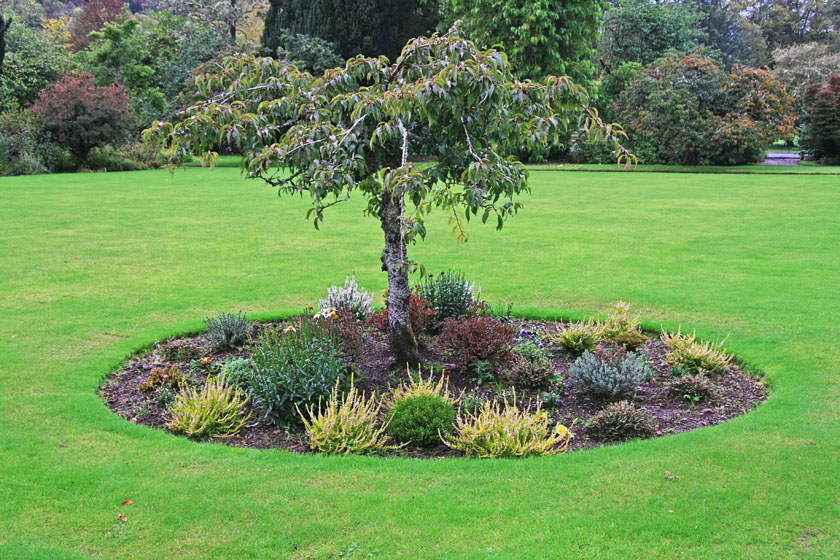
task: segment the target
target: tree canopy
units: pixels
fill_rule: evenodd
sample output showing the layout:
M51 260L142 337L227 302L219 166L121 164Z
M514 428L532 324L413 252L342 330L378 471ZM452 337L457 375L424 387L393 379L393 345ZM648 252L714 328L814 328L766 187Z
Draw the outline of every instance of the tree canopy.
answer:
M426 235L425 217L435 208L449 215L454 234L464 241L471 218L494 221L499 228L522 207L517 197L528 190L528 172L511 154L525 146L541 146L551 141L569 125L570 106L582 107L586 114L584 129L613 138L618 160L627 163L632 159L620 143L621 129L603 123L588 105L584 90L565 77L548 77L543 83L515 80L506 55L494 50L481 50L454 29L445 34L411 40L393 64L385 58L355 57L343 67L329 70L317 77L275 59L238 55L227 60L219 73L200 80L201 90L209 99L190 108L179 123L157 123L143 134L154 149L167 148L173 163L191 153L207 153L222 141L243 151L243 171L278 188L280 194L298 194L312 200L307 214L318 228L328 208L359 195L366 201L367 214L378 217L386 240L382 261L389 278L389 328L392 346L400 361L417 362L417 345L409 323L409 267L405 245ZM414 163L417 158L429 159L427 164Z

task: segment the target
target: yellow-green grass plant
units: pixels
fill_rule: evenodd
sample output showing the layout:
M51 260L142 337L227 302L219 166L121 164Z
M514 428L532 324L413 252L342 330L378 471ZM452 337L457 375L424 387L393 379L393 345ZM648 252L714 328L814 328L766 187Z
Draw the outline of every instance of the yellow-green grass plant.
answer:
M681 333L681 327L674 334L662 330L661 338L669 349L666 355L666 360L673 365L679 365L691 371L703 370L713 373L719 373L726 370L734 357L726 351L724 345L729 337L725 338L718 343L707 341L702 342L697 339L695 330L691 335Z
M355 542L353 557L478 558L834 558L840 546L840 463L840 340L838 336L840 259L840 189L834 176L533 172L524 207L500 233L473 220L468 244L454 243L445 215L430 215L427 240L409 247L409 257L435 271L456 267L479 284L487 301L511 301L521 317L571 321L594 315L621 300L632 301L647 331L690 325L703 340L719 340L731 332L727 350L765 374L771 396L758 409L720 425L671 436L529 460L417 459L302 454L200 443L119 418L95 394L106 375L139 349L174 335L201 330L203 317L242 310L256 321L292 316L349 275L378 295L387 285L381 269L382 232L375 220L361 217L365 205L355 198L334 207L318 233L302 219L310 201L277 197L275 190L241 179L237 169L125 172L0 178L0 559L158 558L323 558L342 555Z

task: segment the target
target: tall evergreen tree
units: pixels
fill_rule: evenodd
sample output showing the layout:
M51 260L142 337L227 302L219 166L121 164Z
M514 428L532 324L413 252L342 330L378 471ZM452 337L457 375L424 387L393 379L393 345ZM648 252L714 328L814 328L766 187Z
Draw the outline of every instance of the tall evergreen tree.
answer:
M6 34L12 22L12 18L8 16L5 20L1 12L0 15L0 80L2 80L2 69L3 61L5 57L6 41Z
M280 39L283 29L294 33L314 36L335 44L340 55L346 59L361 54L368 56L384 55L393 60L398 56L403 46L410 38L431 32L440 20L440 8L437 0L270 0L270 7L266 16L262 44L265 53L274 56L280 44Z

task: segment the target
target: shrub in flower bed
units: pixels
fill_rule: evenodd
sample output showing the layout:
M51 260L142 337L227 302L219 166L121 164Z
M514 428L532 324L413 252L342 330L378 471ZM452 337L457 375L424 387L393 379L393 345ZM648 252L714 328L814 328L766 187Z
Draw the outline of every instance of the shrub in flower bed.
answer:
M611 404L593 416L586 425L588 435L597 441L610 442L651 437L656 431L657 427L653 418L644 410L627 401L620 402Z
M541 409L541 403L537 402L535 412L529 412L530 405L523 410L517 408L515 398L512 404L505 399L503 404L493 401L486 401L476 413L467 412L465 416L458 418L452 435L443 437L443 442L450 448L462 451L468 456L474 456L482 458L505 457L524 457L538 455L551 455L566 451L573 435L564 425L557 423L552 430L548 414Z
M632 317L630 314L631 305L626 302L619 302L611 313L601 327L601 340L621 345L631 349L634 349L644 344L647 338L641 331L641 328L637 317Z
M417 336L425 335L433 329L437 313L432 308L431 303L424 299L415 291L410 294L410 301L409 318L413 333ZM387 307L371 314L368 318L367 324L381 331L387 331L388 327L388 311Z
M533 361L520 355L516 355L511 361L509 365L503 368L502 377L515 387L536 389L548 387L557 375L553 362L547 358L543 358Z
M240 311L236 316L224 313L212 318L209 317L205 318L205 323L208 328L207 339L211 347L215 350L223 350L236 347L246 342L251 330L251 325L244 314Z
M154 367L147 378L140 384L141 391L152 391L164 386L176 389L180 388L186 382L181 369L174 365L166 367Z
M333 286L329 288L327 298L320 300L319 305L321 309L333 308L351 313L357 320L364 320L373 310L372 305L374 296L356 284L355 276L352 277L347 277L343 287Z
M439 339L441 346L459 370L468 370L480 362L489 362L493 368L497 368L508 361L511 356L515 340L516 331L510 326L491 316L480 316L476 317L467 317L451 318L444 322Z
M225 377L229 385L242 389L243 391L247 391L252 377L252 363L251 359L245 358L229 358L222 366L221 375Z
M574 353L581 354L585 351L592 351L596 348L598 341L602 339L602 326L599 322L591 321L580 321L563 326L558 328L555 334L549 336L552 342Z
M185 387L175 398L174 402L168 407L172 417L167 425L171 431L196 438L211 437L227 438L237 434L250 418L250 413L245 414L247 399L239 389L228 384L224 376L218 376L207 380L200 392L192 387Z
M677 333L668 333L663 330L661 337L663 341L669 348L666 358L669 363L679 365L689 370L695 371L702 369L712 373L721 373L731 364L732 356L726 352L724 346L726 339L715 345L709 341L703 342L698 341L695 332L691 335L683 334L679 328Z
M442 323L448 319L465 315L476 301L474 295L474 284L467 281L463 273L450 271L427 276L417 288L418 295L423 299L430 302L432 308L436 313L436 319L438 323Z
M365 398L351 382L348 391L341 396L341 383L337 381L323 410L319 401L317 409L311 404L305 407L305 411L297 410L304 426L309 448L315 452L327 454L374 454L397 449L401 446L389 445L387 432L390 422L380 425L379 420L382 403L376 399L374 394L369 398Z
M249 389L254 403L263 413L266 418L277 425L298 420L297 407L304 407L330 396L333 387L344 388L349 378L349 369L340 352L329 338L313 335L309 323L303 321L299 332L290 327L282 334L272 331L264 331L259 338L259 343L252 356L253 372L249 382Z
M613 398L630 394L637 387L648 380L652 376L645 359L635 352L628 352L624 349L599 348L592 352L587 351L576 360L569 370L569 379L584 393L603 398Z
M433 445L441 442L441 435L448 435L452 430L456 416L454 407L440 396L434 395L418 395L399 399L389 413L390 427L390 432L397 441L423 447Z
M710 379L702 371L697 373L687 373L681 376L674 377L667 381L667 388L670 394L679 399L686 399L690 402L695 402L703 400L707 401L712 400L716 397L716 390Z
M320 311L316 316L319 327L323 332L328 333L328 337L334 342L346 356L358 356L364 348L365 339L367 332L367 325L355 315L346 309L328 308Z

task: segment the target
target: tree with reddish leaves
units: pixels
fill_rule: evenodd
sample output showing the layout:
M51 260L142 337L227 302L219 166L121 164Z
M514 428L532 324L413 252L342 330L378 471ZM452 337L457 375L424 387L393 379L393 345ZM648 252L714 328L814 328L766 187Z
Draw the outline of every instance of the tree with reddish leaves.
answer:
M108 23L119 22L129 14L127 7L122 0L90 0L85 6L79 16L75 18L71 27L71 35L73 48L77 51L85 49L89 44L89 37L90 33L100 30Z
M835 74L830 77L826 83L818 83L808 86L805 96L805 129L801 139L802 144L806 150L814 159L823 160L828 163L840 162L840 75Z
M41 91L38 102L32 106L32 110L42 121L57 143L69 149L76 159L80 167L84 166L92 149L110 144L115 145L127 140L134 122L134 114L129 105L129 97L124 87L114 84L107 86L95 86L95 77L89 73L76 76L65 75L60 81Z

